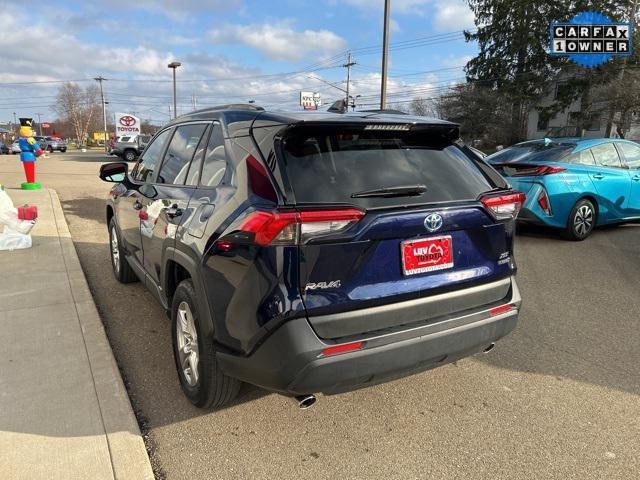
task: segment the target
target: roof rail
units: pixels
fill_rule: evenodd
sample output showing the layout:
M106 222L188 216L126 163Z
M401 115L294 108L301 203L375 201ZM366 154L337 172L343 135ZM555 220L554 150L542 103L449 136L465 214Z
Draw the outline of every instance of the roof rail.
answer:
M374 109L370 110L360 110L360 112L367 113L380 113L397 114L408 115L407 113L400 110L392 109Z
M195 113L216 110L239 110L262 111L266 110L262 107L254 104L247 104L240 103L236 104L228 104L220 105L209 107L203 108L189 113Z

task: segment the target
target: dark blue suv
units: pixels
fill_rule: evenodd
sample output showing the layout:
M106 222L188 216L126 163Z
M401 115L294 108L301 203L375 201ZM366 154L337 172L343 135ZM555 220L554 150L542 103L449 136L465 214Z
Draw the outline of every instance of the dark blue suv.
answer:
M516 268L513 256L514 219L525 199L459 140L458 126L438 120L384 112L326 113L274 113L251 105L230 105L197 111L179 118L156 134L130 173L126 163L111 163L101 167L100 178L114 183L106 208L114 276L123 283L141 279L171 316L176 366L185 395L198 407L220 406L234 398L242 381L301 398L302 407L314 403L316 392L335 393L377 383L444 364L487 349L515 327L521 299L514 278Z

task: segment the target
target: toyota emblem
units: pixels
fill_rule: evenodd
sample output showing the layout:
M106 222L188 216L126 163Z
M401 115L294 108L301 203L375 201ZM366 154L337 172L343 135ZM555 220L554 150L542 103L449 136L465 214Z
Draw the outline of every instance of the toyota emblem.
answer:
M438 213L431 213L425 218L424 223L425 228L430 232L435 232L441 228L443 224L443 220L442 216Z
M122 125L127 127L135 125L136 121L136 120L134 117L130 116L122 116L119 121Z

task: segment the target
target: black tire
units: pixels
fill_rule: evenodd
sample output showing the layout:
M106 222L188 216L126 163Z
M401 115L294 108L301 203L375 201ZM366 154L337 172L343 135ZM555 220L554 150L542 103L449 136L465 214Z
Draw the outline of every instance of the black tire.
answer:
M217 364L215 347L213 343L213 331L201 322L196 299L197 298L191 278L182 281L178 286L173 297L171 309L173 351L176 367L183 392L194 405L201 408L220 408L235 398L240 388L241 382L224 374ZM181 310L181 316L185 314L185 303L192 320L191 327L185 329L191 331L195 328L197 349L196 354L197 361L196 365L197 377L187 373L186 370L192 371L193 363L185 358L192 355L193 350L192 345L193 335L190 340L185 340L185 334L179 334L178 330L185 331L183 323L179 324L179 310ZM179 352L179 342L183 343L183 348Z
M64 148L60 150L61 153L65 153L66 152L66 148Z
M48 149L49 152L51 153L55 152L54 151L53 147L49 146Z
M597 222L597 209L592 201L588 199L580 199L573 207L569 215L565 229L563 233L565 238L574 241L581 241L590 236Z
M135 161L136 157L136 153L132 150L126 150L124 153L124 160L128 162L130 162Z
M112 217L109 223L109 246L112 268L115 278L121 283L126 284L138 281L138 278L135 272L124 257L124 252L118 228L114 217ZM115 252L116 247L118 251L117 256Z

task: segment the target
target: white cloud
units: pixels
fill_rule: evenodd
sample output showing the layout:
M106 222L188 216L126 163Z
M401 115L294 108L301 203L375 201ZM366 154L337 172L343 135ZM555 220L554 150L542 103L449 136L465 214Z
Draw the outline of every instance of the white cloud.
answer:
M455 67L464 66L474 57L471 55L465 55L457 57L451 56L445 58L441 60L442 65L446 67Z
M135 44L130 47L123 45L105 45L83 41L75 35L63 24L51 23L45 19L33 21L26 17L26 13L16 8L0 11L0 24L30 24L29 35L20 36L6 29L0 29L0 49L3 53L3 61L12 68L0 71L0 83L46 82L64 80L79 80L82 86L94 84L92 78L98 75L106 76L105 93L111 111L135 111L142 118L164 123L169 119L168 110L172 94L170 73L166 64L175 58L171 48L163 42L154 46ZM235 102L245 102L251 98L268 107L297 108L299 90L312 89L321 92L328 102L340 97L340 92L306 74L266 76L260 68L240 64L226 57L205 52L192 51L178 57L184 64L178 71L178 113L185 113L191 110L191 95L196 94L199 107ZM33 115L35 111L42 112L47 119L55 117L50 107L54 102L60 83L44 83L20 86L0 85L0 96L3 100L0 110L0 120L8 120L13 111L22 116ZM342 46L342 39L336 40L331 33L313 32L305 35L315 41L312 45L321 50ZM50 52L55 52L54 61L45 61ZM303 42L298 39L293 43L290 33L287 41L293 44ZM322 54L314 55L314 62L322 59ZM320 40L330 44L318 46ZM295 32L297 36L306 32Z
M185 21L201 13L211 11L227 10L240 7L242 0L139 0L104 0L101 5L109 8L109 10L115 9L130 10L135 9L140 10L144 10L151 13L159 13L164 15L173 20Z
M346 41L330 30L308 30L297 31L285 23L277 25L264 24L260 25L235 25L229 24L217 29L210 30L207 35L208 40L215 44L240 44L248 46L261 52L268 58L274 60L286 60L295 61L304 59L306 54L333 52L346 47Z
M474 15L466 3L461 0L436 0L434 5L435 11L435 15L433 19L433 25L436 30L441 31L455 31L474 27Z
M433 1L431 0L392 0L391 7L392 14L395 13L407 14L412 13L423 13L423 7ZM384 7L384 0L343 0L339 2L336 0L328 0L331 5L347 4L364 10L381 9Z

